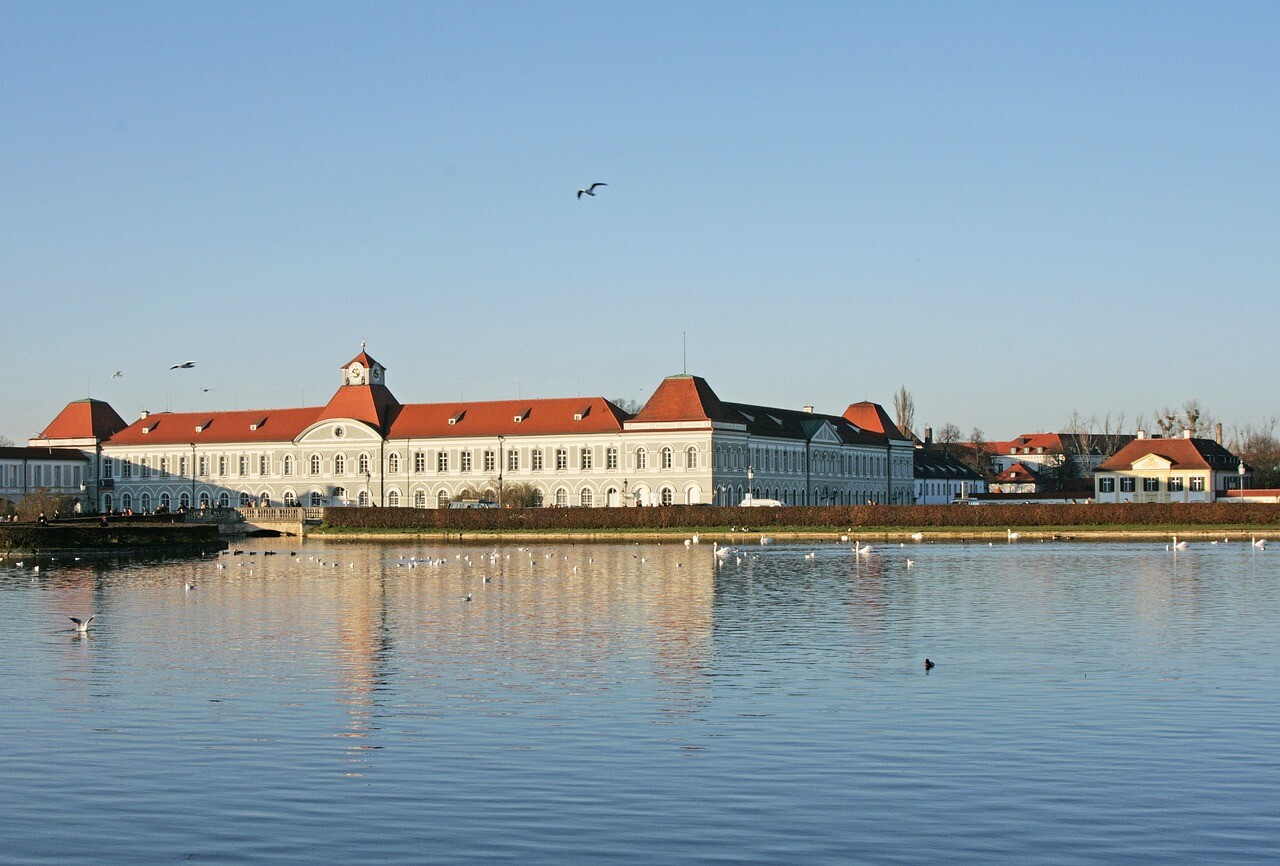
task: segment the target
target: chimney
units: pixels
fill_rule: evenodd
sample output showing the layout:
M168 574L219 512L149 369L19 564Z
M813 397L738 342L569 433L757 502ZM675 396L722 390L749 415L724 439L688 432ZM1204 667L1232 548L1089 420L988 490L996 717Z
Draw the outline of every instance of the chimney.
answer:
M1215 424L1215 440L1217 444L1221 445L1223 441L1223 426L1221 422Z
M814 414L814 405L803 405L803 411L807 414Z
M1192 432L1191 428L1184 428L1182 432L1182 438L1190 440L1192 437Z
M1136 439L1141 440L1146 439L1146 431L1142 429L1138 429L1136 433Z
M931 447L933 440L933 430L931 426L925 426L923 432L923 439L925 447Z
M144 409L140 413L139 417L141 421L149 417L150 412Z

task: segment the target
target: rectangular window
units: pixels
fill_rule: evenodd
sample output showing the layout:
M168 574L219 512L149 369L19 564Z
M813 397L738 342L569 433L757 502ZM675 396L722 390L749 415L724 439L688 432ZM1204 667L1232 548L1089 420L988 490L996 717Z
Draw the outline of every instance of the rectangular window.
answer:
M203 477L208 475L208 456L200 455L198 465L199 475Z
M164 478L169 476L169 459L166 457L161 457L159 463L159 471L160 477Z
M122 460L121 465L121 478L132 478L132 470L133 466L131 462L127 460Z
M519 452L514 449L507 453L507 471L519 471Z
M486 450L483 455L483 464L485 473L493 473L496 468L496 455L494 451L490 450Z
M140 473L142 478L149 478L151 475L151 469L149 459L144 457L141 461Z
M112 479L114 476L114 460L111 458L103 458L101 464L101 479Z
M581 449L580 460L580 466L582 470L591 470L593 467L593 453L590 448L585 447Z
M542 449L532 449L531 453L532 465L531 467L533 471L541 471L543 468L543 453Z
M1120 480L1120 488L1121 492L1126 492L1131 493L1135 491L1135 478L1131 477L1122 477Z
M414 473L421 473L425 472L426 460L426 453L420 451L414 453Z
M1203 476L1194 476L1190 478L1190 490L1194 492L1203 492L1205 488L1205 480Z
M607 449L606 454L606 469L611 470L618 470L618 449L612 447Z
M185 477L188 473L188 458L185 456L180 456L178 462L178 474Z
M1113 493L1115 490L1115 479L1112 477L1103 477L1099 479L1099 492L1104 493Z
M441 450L437 456L437 469L438 473L447 473L449 470L449 456L447 451Z
M555 452L555 466L556 470L561 471L567 469L568 457L567 449L563 448L557 448Z
M1171 476L1168 480L1168 492L1181 492L1184 488L1184 480L1182 476Z
M218 476L226 476L228 473L228 458L224 455L220 455L218 458Z
M269 457L264 454L259 456L259 466L258 471L260 476L267 476L269 473L270 464Z
M249 459L245 454L238 457L238 474L241 476L247 476L249 473Z
M1158 492L1160 489L1160 483L1159 478L1153 477L1143 477L1143 488L1144 492Z
M469 473L472 468L472 452L468 450L461 452L460 461L460 471L464 473Z

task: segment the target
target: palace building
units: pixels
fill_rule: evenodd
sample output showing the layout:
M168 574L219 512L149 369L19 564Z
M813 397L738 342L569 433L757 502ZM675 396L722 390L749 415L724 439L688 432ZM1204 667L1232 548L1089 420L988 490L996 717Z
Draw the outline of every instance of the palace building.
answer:
M363 350L341 368L341 384L325 406L212 412L148 413L128 424L104 401L82 400L69 404L29 446L78 450L86 459L83 492L86 509L151 511L255 504L439 508L460 497L518 492L528 505L602 507L695 504L736 505L747 499L773 499L788 505L911 504L913 497L913 447L877 403L854 403L840 416L722 401L703 378L684 374L666 378L634 417L602 397L401 404L386 385L386 369Z

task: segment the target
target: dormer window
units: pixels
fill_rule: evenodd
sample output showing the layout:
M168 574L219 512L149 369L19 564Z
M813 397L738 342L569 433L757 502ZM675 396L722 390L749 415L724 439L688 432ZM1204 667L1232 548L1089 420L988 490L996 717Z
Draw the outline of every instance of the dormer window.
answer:
M253 423L248 426L251 431L256 431L265 424L267 419L264 417Z
M465 416L467 410L460 410L449 418L447 422L449 426L453 426L462 420Z
M208 419L195 427L195 432L199 433L203 432L209 428L213 422L213 419Z
M531 408L526 408L521 412L515 415L513 419L514 423L520 423L524 420L528 418L531 412Z

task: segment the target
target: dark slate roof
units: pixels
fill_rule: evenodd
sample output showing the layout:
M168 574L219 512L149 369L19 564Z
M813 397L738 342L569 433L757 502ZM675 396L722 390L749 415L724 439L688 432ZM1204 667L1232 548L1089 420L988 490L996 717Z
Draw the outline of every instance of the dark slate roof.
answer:
M914 478L922 480L958 480L981 481L982 476L943 449L919 447L914 450Z

